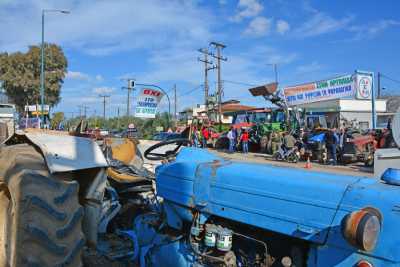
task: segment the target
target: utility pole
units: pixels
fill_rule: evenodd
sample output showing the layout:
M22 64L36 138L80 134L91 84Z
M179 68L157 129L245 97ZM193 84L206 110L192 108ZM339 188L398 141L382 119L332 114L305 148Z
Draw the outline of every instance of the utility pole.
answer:
M84 113L83 112L84 116L85 120L87 116L87 109L88 111L89 107L85 105L82 105L82 106Z
M210 54L212 57L217 59L217 79L218 85L217 89L218 105L218 113L219 127L221 131L222 125L222 92L221 73L221 60L226 61L227 61L227 58L222 57L221 53L222 51L226 46L223 44L215 42L211 42L210 45L214 46L216 50L217 54L218 55Z
M103 98L103 119L105 123L106 117L106 98L108 98L111 96L109 95L100 95L98 96Z
M177 118L177 99L176 88L176 84L174 84L174 119L176 124Z
M216 69L216 67L217 66L213 65L213 62L208 60L208 57L209 53L208 48L204 48L197 50L204 55L204 59L198 58L198 62L199 61L204 63L204 101L206 108L206 112L208 112L208 98L209 94L208 75L208 71L214 69Z
M117 107L117 127L118 131L120 127L120 109L121 108Z
M377 98L380 99L381 95L381 74L379 71L377 74L377 83L378 91Z
M127 115L129 121L130 111L130 96L131 90L134 90L135 80L133 79L127 79L128 83L128 86L126 87L122 87L122 89L127 89L128 93L127 94Z

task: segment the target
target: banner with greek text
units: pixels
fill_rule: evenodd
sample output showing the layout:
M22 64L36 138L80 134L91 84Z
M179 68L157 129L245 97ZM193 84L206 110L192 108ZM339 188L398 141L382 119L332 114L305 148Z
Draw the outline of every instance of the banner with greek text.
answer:
M138 95L135 107L135 117L146 118L155 118L158 106L164 94L158 90L146 88L142 88L140 91L139 95Z
M283 91L288 106L291 106L315 102L332 99L336 99L355 95L355 81L353 75L345 75L332 79L319 81L296 86L288 87L284 88Z

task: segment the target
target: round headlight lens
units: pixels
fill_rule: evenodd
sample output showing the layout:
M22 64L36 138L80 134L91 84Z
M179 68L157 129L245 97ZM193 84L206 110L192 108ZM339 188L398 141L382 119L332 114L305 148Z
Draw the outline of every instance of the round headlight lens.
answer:
M365 251L370 251L374 249L378 240L381 229L381 216L378 210L371 208L367 208L351 213L345 217L343 227L343 234L346 240L351 244L356 247Z
M380 227L380 222L377 216L366 213L361 220L357 230L357 239L359 244L362 244L361 249L365 250L366 251L370 251L374 249L376 245L379 236L381 225Z

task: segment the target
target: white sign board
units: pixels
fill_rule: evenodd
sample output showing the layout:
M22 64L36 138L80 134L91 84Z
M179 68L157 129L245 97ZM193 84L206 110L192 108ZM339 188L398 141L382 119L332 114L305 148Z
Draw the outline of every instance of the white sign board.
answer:
M37 111L41 111L41 106L40 104L38 105L33 105L25 106L25 111L33 112ZM44 106L44 111L47 111L47 113L50 109L49 105L44 105L43 108Z
M373 98L372 97L373 75L374 74L363 74L358 73L357 72L355 81L356 89L356 98L359 99L365 100Z
M135 117L148 118L155 118L158 106L164 94L158 90L146 88L142 88L144 89L141 89L140 93L137 98L135 112Z

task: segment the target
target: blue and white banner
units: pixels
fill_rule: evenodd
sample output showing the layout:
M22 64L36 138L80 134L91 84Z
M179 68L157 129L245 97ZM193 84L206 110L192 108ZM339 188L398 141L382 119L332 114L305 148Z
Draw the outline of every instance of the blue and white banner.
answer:
M158 106L164 94L158 90L146 88L142 88L137 98L135 110L135 117L146 118L155 118Z
M357 72L352 75L346 75L330 79L294 86L284 88L283 91L287 105L292 106L328 100L356 96L357 99L370 99L371 95L373 79L373 74L369 75Z

